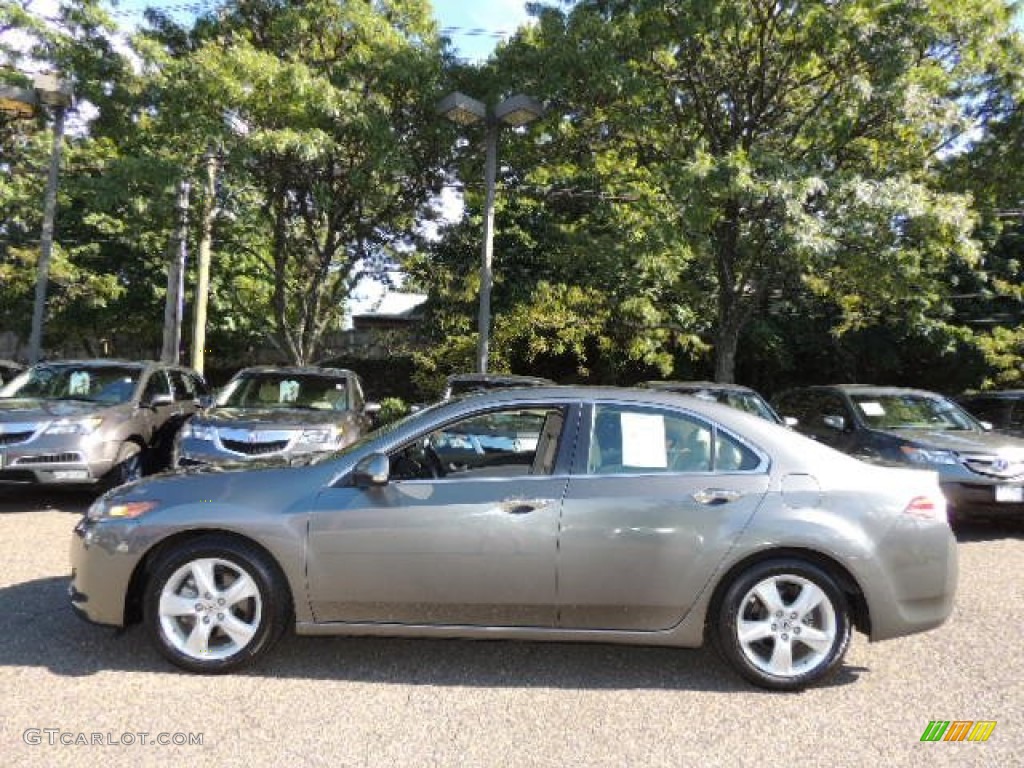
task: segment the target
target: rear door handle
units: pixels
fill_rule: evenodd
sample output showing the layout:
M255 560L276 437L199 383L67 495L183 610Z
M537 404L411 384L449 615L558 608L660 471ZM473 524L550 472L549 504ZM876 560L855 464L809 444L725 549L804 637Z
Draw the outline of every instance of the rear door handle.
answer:
M726 504L739 499L743 494L733 490L714 488L709 488L693 493L693 499L698 503L709 506L714 506Z
M554 500L548 499L506 499L501 502L502 510L507 513L517 515L527 514L536 510L542 509L550 504Z

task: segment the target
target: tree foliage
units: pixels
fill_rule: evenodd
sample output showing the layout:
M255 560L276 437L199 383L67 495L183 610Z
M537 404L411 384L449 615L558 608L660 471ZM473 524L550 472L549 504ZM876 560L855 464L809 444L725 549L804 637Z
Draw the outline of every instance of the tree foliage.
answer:
M519 90L547 103L545 118L522 129L503 128L499 144L492 367L572 380L628 383L661 375L743 378L770 390L801 375L898 378L963 363L947 387L1016 383L1020 376L1022 182L1013 153L1022 145L1020 37L1011 23L1016 6L999 0L785 0L583 0L534 6L535 19L481 66L458 65L444 46L426 0L234 0L184 25L157 10L130 37L118 31L98 0L66 0L51 23L27 0L0 7L0 55L16 67L39 61L72 80L81 105L66 142L47 326L51 350L63 340L99 353L152 354L158 348L179 181L192 180L188 250L208 235L213 243L210 344L219 358L243 361L269 342L294 363L315 360L340 322L351 286L383 264L401 263L430 300L418 362L424 388L473 363L483 202L483 129L452 127L433 111L439 96L456 88L492 104ZM3 329L25 335L34 281L51 117L43 112L30 121L0 117L0 319ZM460 185L466 213L426 239L420 225L438 214L435 197L444 185ZM216 159L216 189L208 196L197 183L210 156ZM6 69L0 79L19 82L16 69Z

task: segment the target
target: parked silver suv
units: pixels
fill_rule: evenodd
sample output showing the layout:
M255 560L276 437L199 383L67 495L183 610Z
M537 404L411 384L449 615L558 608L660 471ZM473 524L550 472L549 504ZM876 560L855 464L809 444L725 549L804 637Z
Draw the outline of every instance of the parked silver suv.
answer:
M365 401L360 378L350 370L316 367L280 367L262 366L240 370L221 391L213 407L187 423L176 440L174 463L178 466L238 463L271 457L276 459L293 455L331 452L348 445L371 429L374 414L380 406Z
M174 435L185 420L200 408L209 391L203 377L189 369L156 363L107 360L44 362L24 371L0 390L0 483L59 484L93 484L103 481L116 485L138 479L145 472L167 466Z

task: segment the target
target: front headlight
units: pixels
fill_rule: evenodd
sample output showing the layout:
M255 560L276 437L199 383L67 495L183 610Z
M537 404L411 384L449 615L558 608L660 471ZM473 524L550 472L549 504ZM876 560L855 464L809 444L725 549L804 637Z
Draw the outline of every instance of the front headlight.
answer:
M958 463L956 456L953 452L945 450L926 449L914 446L901 446L901 451L904 457L913 464L940 465L954 465Z
M106 519L134 519L139 517L158 506L159 502L152 500L127 502L117 501L111 501L101 498L91 505L86 513L88 518L93 520Z
M199 440L214 441L216 429L211 425L195 423L189 420L182 428L180 436L184 439L190 438Z
M341 427L329 427L323 428L307 429L303 431L299 441L309 444L327 444L339 441L343 432Z
M99 427L103 420L101 417L90 417L90 418L75 420L63 419L54 422L49 425L45 431L45 434L54 435L89 435Z

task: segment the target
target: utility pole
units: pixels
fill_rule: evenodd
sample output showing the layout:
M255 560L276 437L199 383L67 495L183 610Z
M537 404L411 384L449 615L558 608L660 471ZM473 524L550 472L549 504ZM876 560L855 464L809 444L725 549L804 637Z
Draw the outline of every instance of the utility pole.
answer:
M179 362L184 295L184 280L187 251L188 213L190 186L188 180L183 179L179 184L177 202L178 227L174 238L168 275L161 362L170 364Z
M213 226L217 213L217 208L215 199L218 162L217 155L211 150L206 154L204 198L200 224L201 228L198 252L198 270L194 310L194 317L191 364L193 369L202 374L204 370L208 297L213 230Z
M28 355L29 363L33 365L39 361L42 348L42 336L51 259L54 237L59 168L61 159L66 109L62 106L55 106L54 113L53 141L44 199L44 209L40 245L40 255L38 265Z

